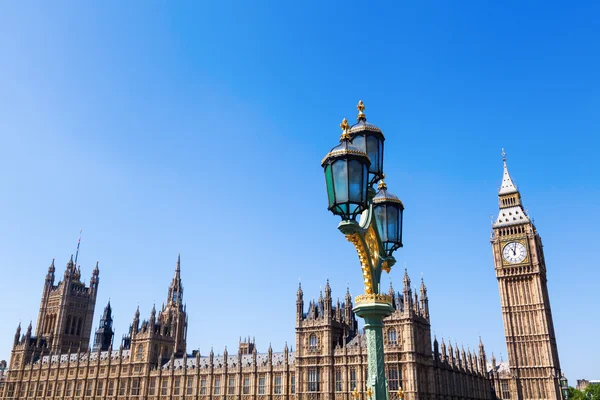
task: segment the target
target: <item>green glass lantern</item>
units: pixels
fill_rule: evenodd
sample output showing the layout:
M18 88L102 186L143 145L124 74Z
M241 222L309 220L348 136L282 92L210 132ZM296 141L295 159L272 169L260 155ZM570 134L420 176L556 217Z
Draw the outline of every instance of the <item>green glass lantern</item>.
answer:
M567 378L563 375L565 374L563 373L559 381L560 381L561 389L563 397L564 400L568 400L569 391Z
M403 246L402 241L402 235L403 215L404 207L402 201L396 196L387 191L387 185L381 180L378 187L379 190L373 199L374 211L378 230L387 256L391 256L394 251Z
M349 126L345 118L341 125L343 132L340 140L340 144L332 149L323 160L321 165L324 169L328 198L328 209L337 215L341 216L342 220L353 220L368 207L368 181L370 161L366 153L351 144L348 130Z
M366 116L363 112L365 108L364 104L361 99L357 106L359 113L357 119L359 121L348 130L351 139L351 143L367 154L371 162L369 169L369 185L373 185L383 178L383 164L384 142L385 138L380 128L366 121Z

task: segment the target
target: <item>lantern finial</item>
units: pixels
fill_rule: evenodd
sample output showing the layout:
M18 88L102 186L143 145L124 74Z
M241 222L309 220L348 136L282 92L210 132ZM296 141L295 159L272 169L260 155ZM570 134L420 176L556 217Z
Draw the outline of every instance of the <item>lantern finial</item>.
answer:
M385 175L384 173L382 176L382 177L379 182L378 187L379 190L383 190L387 189L387 186L385 182L384 183Z
M346 139L350 139L348 132L349 127L350 127L346 118L345 117L340 125L340 126L343 132L340 139L342 140Z
M359 102L357 106L357 108L359 112L357 118L359 120L366 120L366 116L364 113L365 106L362 100L359 100Z

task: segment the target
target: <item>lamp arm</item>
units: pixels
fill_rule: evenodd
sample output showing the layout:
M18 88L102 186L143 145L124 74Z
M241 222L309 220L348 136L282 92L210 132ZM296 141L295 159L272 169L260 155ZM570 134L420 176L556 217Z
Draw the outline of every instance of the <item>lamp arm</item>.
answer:
M361 214L360 223L353 221L342 221L338 228L355 247L357 251L361 265L364 284L366 294L379 294L380 290L380 282L382 269L389 273L391 268L395 264L395 259L386 255L376 224L373 209L373 203Z

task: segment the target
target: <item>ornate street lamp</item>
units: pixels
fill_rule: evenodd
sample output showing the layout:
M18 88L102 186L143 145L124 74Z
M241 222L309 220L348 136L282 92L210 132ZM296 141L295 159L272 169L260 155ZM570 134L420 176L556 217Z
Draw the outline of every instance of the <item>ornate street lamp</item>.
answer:
M371 379L367 384L367 392L372 400L387 400L387 387L385 375L382 330L384 318L392 314L393 310L391 297L380 292L380 281L382 270L388 272L395 263L393 252L402 246L402 227L404 206L399 198L389 193L383 180L383 134L379 128L372 124L367 124L364 112L365 106L361 100L357 107L359 111L357 124L350 128L345 118L340 126L343 131L340 144L330 151L321 163L325 173L328 198L328 209L342 218L338 228L355 247L358 253L362 269L365 293L356 297L354 312L360 317L364 317L368 355L368 375ZM377 194L371 186L380 181Z
M564 372L559 380L561 388L562 396L563 396L563 400L568 400L569 394L568 382L566 377L564 376Z
M349 123L344 119L340 125L343 131L340 140L340 144L332 149L321 162L325 173L329 205L328 209L337 215L341 216L342 220L353 220L368 207L367 189L368 171L371 163L366 153L350 143L350 137L348 133Z

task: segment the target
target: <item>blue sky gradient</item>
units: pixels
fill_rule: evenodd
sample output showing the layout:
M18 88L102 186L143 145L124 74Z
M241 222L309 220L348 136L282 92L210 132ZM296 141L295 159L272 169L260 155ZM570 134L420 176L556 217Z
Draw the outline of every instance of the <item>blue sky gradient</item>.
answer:
M600 32L598 2L392 2L374 5L363 2L165 2L56 2L0 2L0 168L2 172L0 204L0 312L0 359L9 357L15 327L36 319L45 272L54 256L60 277L83 227L80 261L83 276L88 282L96 259L100 261L100 285L94 325L109 297L115 313L116 343L127 330L138 303L143 317L165 300L179 251L189 319L188 347L206 353L236 347L239 336L256 336L258 351L294 344L295 294L300 277L307 302L330 279L334 297L343 297L347 284L354 296L362 292L360 269L354 249L336 229L338 220L326 210L325 184L319 161L339 140L339 122L345 117L354 121L358 99L365 101L367 118L386 133L385 170L389 189L405 202L405 248L397 253L398 265L383 281L401 289L403 265L407 266L416 287L422 273L429 288L432 332L474 349L482 336L489 355L507 356L490 242L490 215L497 212L497 191L502 175L501 147L506 148L510 171L544 240L550 294L562 368L570 380L598 378L598 283L597 228L600 223L598 161L600 114Z

